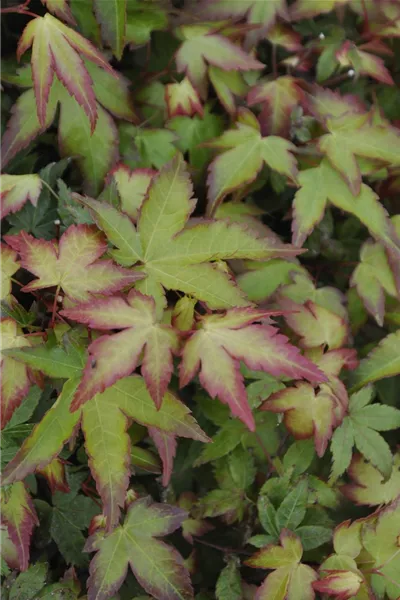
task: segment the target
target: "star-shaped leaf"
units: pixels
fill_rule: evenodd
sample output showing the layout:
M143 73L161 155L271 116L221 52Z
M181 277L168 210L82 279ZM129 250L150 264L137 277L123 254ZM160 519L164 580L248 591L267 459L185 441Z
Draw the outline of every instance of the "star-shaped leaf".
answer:
M29 199L34 206L36 206L42 187L42 182L38 174L24 175L11 175L3 174L0 176L1 188L1 206L0 219L4 218L7 214L17 212L25 203Z
M277 136L262 137L259 124L255 116L248 109L241 109L238 120L233 129L225 131L219 138L206 144L210 147L221 149L223 152L213 160L209 167L208 185L209 189L208 194L209 201L208 208L208 213L213 214L216 207L226 195L242 185L251 183L256 177L265 162L271 169L278 172L292 180L296 180L297 171L295 158L291 153L295 148L289 141Z
M170 118L181 115L190 117L197 113L201 115L203 114L203 109L200 98L197 91L193 86L189 78L185 77L181 82L175 83L167 84L165 88L165 95L169 119Z
M289 530L283 529L280 535L280 545L269 545L262 549L246 561L246 565L256 568L269 569L274 570L267 577L257 593L257 599L262 600L268 600L272 598L276 600L312 600L314 596L312 584L317 578L315 571L310 567L301 563L303 549L299 538Z
M184 25L179 30L180 37L184 40L175 57L178 72L184 72L203 98L207 93L207 68L209 64L226 70L243 71L255 70L264 68L263 64L248 54L226 37L213 31L212 26Z
M95 128L97 117L96 101L91 79L82 60L81 55L113 74L112 68L97 49L85 38L74 30L68 27L48 13L43 17L38 17L30 21L23 31L17 51L18 58L32 45L32 71L39 123L43 128L47 121L47 107L49 99L51 85L55 74L67 89L70 95L74 96L78 102L83 108L90 122L92 133Z
M169 165L165 166L153 180L147 196L142 205L136 228L131 219L111 206L91 199L80 198L93 212L97 223L117 249L110 252L113 258L123 266L137 265L137 270L146 274L146 278L135 286L143 293L155 297L158 309L165 306L164 289L178 290L205 302L213 309L243 306L249 303L234 284L225 264L221 261L235 258L248 258L259 259L285 253L292 255L296 251L290 246L285 246L267 238L261 239L241 226L224 220L197 220L193 223L187 222L197 202L192 197L192 187L182 156L177 156Z
M62 311L63 316L85 324L95 329L106 330L120 329L120 333L98 337L89 347L89 356L82 380L72 406L74 410L91 398L98 392L102 392L117 381L133 372L138 365L143 350L144 352L141 369L150 393L157 407L159 408L170 380L173 369L173 354L178 352L178 335L173 327L158 323L154 300L137 292L133 289L126 298L116 297L95 300L87 304L80 304L72 308Z
M74 300L83 301L88 301L92 294L110 294L128 285L142 277L141 274L130 272L115 265L109 260L98 260L107 249L107 245L101 233L94 228L86 225L69 226L58 242L52 241L38 240L23 231L15 236L4 236L7 243L18 252L21 258L21 266L38 277L33 281L22 288L26 292L55 286L63 290L67 296Z
M229 406L233 414L238 417L254 432L255 428L254 418L248 403L242 376L239 369L239 361L243 361L245 365L251 369L265 371L274 376L285 375L292 378L305 378L313 382L322 382L326 379L324 374L307 359L302 356L297 348L289 344L286 337L278 333L277 329L269 325L253 324L268 317L271 313L250 309L237 309L228 310L225 314L207 315L198 319L197 328L189 337L183 349L180 370L180 380L181 386L187 385L199 371L200 383L212 397L217 397Z
M188 600L193 597L189 574L184 566L182 558L174 548L158 540L158 538L169 534L179 528L186 517L187 513L178 508L164 504L152 503L151 498L147 497L134 501L130 506L123 525L116 528L112 533L95 541L96 554L90 565L89 591L88 600L104 600L118 591L126 574L129 565L138 581L145 591L159 600L167 598L171 600ZM90 537L88 544L90 549Z

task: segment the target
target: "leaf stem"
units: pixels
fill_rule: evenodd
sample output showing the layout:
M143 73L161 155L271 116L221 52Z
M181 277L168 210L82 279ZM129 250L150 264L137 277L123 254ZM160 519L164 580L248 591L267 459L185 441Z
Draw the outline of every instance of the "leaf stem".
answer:
M225 553L234 554L241 554L250 556L253 553L238 549L220 546L216 544L211 543L194 536L194 540L199 543L203 545L220 551Z
M45 186L49 191L57 200L59 202L61 202L61 198L59 196L51 187L45 180L41 179L42 184L46 185Z
M60 284L59 284L56 289L54 299L52 312L51 327L54 327L55 320L56 314L58 297L60 290Z

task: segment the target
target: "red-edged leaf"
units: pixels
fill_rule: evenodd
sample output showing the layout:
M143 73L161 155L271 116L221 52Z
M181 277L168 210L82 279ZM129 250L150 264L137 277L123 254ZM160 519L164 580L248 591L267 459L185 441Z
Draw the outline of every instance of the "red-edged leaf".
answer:
M357 594L363 581L363 577L351 571L341 570L328 570L323 572L327 574L321 580L313 582L313 587L317 592L338 598L340 600L349 600L357 595Z
M7 214L17 212L24 204L29 199L35 207L42 188L42 182L38 174L24 175L10 175L4 174L0 176L1 194L1 198L0 219L4 218Z
M1 300L8 298L11 292L12 287L12 283L11 279L13 275L17 272L20 267L20 265L17 259L17 253L5 244L1 243L0 249L1 255L1 266L0 295Z
M15 236L5 236L7 243L18 252L21 258L21 266L39 277L22 288L25 292L59 285L70 298L79 301L86 301L94 294L110 294L124 287L141 278L141 275L116 266L109 260L97 260L106 251L107 247L103 234L94 227L82 225L68 227L58 243L54 241L39 240L23 231Z
M1 356L0 370L1 374L1 427L3 428L11 418L14 411L21 403L28 391L30 385L30 381L27 366L7 356ZM29 341L22 335L19 327L13 319L9 318L3 318L0 323L1 339L1 350L30 346Z
M143 360L141 369L148 388L156 406L160 407L173 370L172 355L178 351L178 339L177 332L171 326L160 324L157 320L155 304L152 298L132 290L126 299L115 297L107 299L100 299L62 311L64 316L101 330L123 329L118 334L98 337L89 347L89 356L82 380L72 406L74 411L98 392L103 391L121 378L131 373L138 365L140 354L144 351Z
M110 172L107 178L107 184L115 183L120 199L122 211L128 215L132 220L136 222L138 218L140 209L150 187L151 182L157 171L150 169L136 169L132 170L124 164L120 163Z
M239 361L243 361L250 369L265 371L275 376L285 375L292 378L305 378L313 382L326 382L326 376L307 359L301 355L298 349L288 343L288 339L270 325L257 325L253 322L267 318L270 313L251 309L231 309L224 314L209 315L200 318L195 332L191 334L183 349L180 376L181 386L185 386L199 371L199 378L202 385L212 397L217 397L229 405L233 414L241 419L251 430L255 429L254 419L249 406L242 376L239 369Z
M121 59L125 43L127 11L127 0L94 0L93 4L96 17L101 26L102 36L112 50L117 59Z
M163 464L163 472L162 483L165 488L169 484L173 469L173 462L176 454L177 444L175 435L170 434L153 427L149 427L149 433L157 449Z
M46 7L49 11L69 24L73 26L76 25L76 22L68 3L68 0L41 0Z
M68 493L70 490L66 479L64 462L63 462L58 458L54 458L50 463L43 467L36 469L36 472L46 478L48 484L50 488L52 495L57 491Z
M165 85L165 97L169 119L170 118L181 115L192 116L197 113L203 116L203 109L199 95L197 91L193 86L189 78L185 77L180 83L173 83Z
M1 502L1 516L2 522L6 524L10 538L17 550L19 562L18 568L22 571L27 570L29 563L29 549L32 532L35 525L38 525L38 519L31 499L27 491L25 485L21 482L13 484L11 488L3 492Z
M341 492L352 502L358 505L365 505L372 506L388 504L394 501L400 494L400 451L394 455L392 473L390 478L387 481L377 468L376 468L361 455L357 453L353 456L348 472L352 482L341 487Z

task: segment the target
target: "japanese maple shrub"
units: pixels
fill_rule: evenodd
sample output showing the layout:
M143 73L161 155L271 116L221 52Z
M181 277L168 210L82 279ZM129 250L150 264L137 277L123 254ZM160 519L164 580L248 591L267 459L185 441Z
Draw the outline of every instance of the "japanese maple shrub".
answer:
M22 4L4 3L2 28L5 52L2 65L1 286L1 558L2 590L5 600L63 599L176 600L398 600L400 596L400 234L400 0L205 0L193 1L123 0L28 0Z

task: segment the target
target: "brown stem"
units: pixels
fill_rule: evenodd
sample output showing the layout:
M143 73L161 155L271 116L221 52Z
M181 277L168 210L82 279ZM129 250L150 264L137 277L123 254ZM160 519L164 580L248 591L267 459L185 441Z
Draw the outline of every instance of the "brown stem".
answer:
M217 550L228 554L242 554L250 556L253 553L238 549L220 546L219 545L208 542L197 537L192 538L197 542L203 545Z
M54 327L56 314L58 297L60 289L60 285L58 285L55 293L52 311L52 315L51 324L50 322L51 327Z

